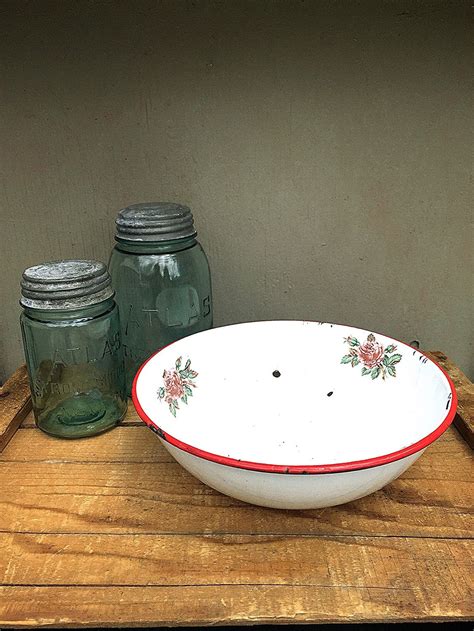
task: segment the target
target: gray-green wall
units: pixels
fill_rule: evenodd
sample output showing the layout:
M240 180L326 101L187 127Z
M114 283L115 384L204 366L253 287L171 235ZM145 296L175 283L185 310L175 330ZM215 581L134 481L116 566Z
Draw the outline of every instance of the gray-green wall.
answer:
M64 257L95 257L106 261L113 242L113 218L119 208L141 200L177 200L191 205L213 269L216 324L266 318L302 318L351 323L407 340L419 339L425 348L442 349L473 376L473 244L470 176L472 137L470 78L472 59L469 37L469 2L248 1L61 2L15 0L2 2L0 21L0 162L1 298L0 377L6 377L22 360L17 307L19 275L28 264Z

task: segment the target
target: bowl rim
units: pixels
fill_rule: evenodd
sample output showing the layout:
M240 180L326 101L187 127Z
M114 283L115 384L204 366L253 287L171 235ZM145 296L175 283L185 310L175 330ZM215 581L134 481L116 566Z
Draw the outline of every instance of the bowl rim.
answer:
M429 434L415 443L394 452L366 459L340 463L303 465L280 465L247 461L211 453L184 442L163 431L144 411L138 399L137 392L137 385L140 374L145 367L155 356L184 338L171 343L161 348L144 361L135 375L132 386L132 401L141 420L163 440L175 447L190 454L215 463L241 469L265 473L298 474L318 474L339 473L363 470L395 462L423 450L443 434L452 422L456 414L458 399L453 381L446 371L436 362L419 349L415 349L408 344L392 337L376 331L371 331L376 335L382 336L419 353L440 370L447 380L451 391L450 405L445 417L439 426ZM352 329L366 332L371 330L350 325L330 322L321 322L317 320L289 320L261 320L231 324L212 328L219 329L244 324L279 322L304 322L348 327Z

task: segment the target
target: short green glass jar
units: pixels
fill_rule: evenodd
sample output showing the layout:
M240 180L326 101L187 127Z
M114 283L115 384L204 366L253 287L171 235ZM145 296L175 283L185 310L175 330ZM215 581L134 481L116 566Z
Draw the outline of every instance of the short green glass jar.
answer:
M28 268L23 274L21 303L23 310L20 321L32 396L33 409L37 426L48 434L65 438L78 438L94 435L114 427L123 417L126 411L127 403L118 311L106 266L97 261L56 261Z
M157 202L132 205L120 211L116 221L116 245L111 254L109 268L120 312L122 339L124 349L127 393L131 392L133 379L141 364L152 354L161 348L179 339L212 327L212 296L210 271L206 254L197 240L192 213L188 207L173 203Z

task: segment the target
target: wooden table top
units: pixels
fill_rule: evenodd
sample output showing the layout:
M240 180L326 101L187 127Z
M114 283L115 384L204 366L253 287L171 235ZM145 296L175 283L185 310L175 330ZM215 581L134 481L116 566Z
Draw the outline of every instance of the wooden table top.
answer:
M469 620L474 618L472 539L473 457L468 445L452 426L404 475L377 493L339 507L307 511L284 511L254 507L217 493L193 478L171 458L154 435L139 421L131 404L124 424L101 436L76 441L56 440L38 431L30 413L0 456L0 627L57 626L137 626L333 622L361 622Z

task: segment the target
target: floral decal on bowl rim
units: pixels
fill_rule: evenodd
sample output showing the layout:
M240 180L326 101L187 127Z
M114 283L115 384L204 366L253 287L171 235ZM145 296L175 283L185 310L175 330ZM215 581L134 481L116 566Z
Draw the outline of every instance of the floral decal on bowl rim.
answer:
M176 412L179 408L179 401L188 404L188 398L193 396L193 388L197 388L194 379L198 376L198 372L191 369L191 359L187 360L182 369L182 357L180 356L175 363L175 367L169 370L164 370L163 374L164 386L160 387L157 392L159 401L164 401L168 404L170 413L176 418Z
M373 380L377 378L381 375L383 380L388 376L396 377L396 365L402 360L402 355L394 352L397 350L397 345L391 344L385 348L382 344L376 340L375 336L371 332L368 336L366 341L361 344L357 338L352 336L343 339L349 345L349 353L343 356L340 363L343 364L350 364L353 368L362 363L361 375L370 375Z

